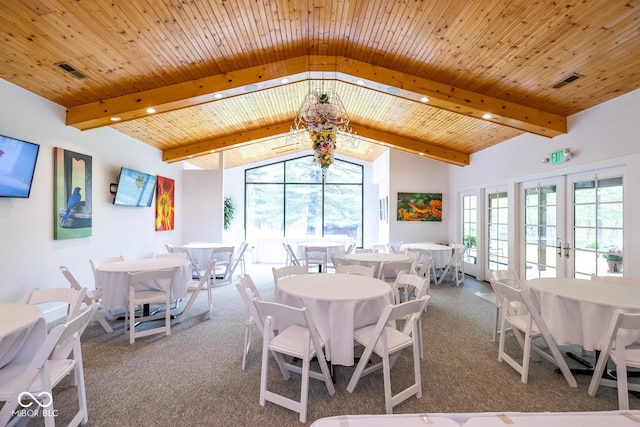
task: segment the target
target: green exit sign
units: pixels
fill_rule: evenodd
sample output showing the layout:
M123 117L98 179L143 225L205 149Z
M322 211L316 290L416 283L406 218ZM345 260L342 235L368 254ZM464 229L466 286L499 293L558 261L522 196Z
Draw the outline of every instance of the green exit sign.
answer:
M553 164L561 163L565 161L565 155L564 157L565 150L557 150L559 151L552 152L550 156L550 163Z

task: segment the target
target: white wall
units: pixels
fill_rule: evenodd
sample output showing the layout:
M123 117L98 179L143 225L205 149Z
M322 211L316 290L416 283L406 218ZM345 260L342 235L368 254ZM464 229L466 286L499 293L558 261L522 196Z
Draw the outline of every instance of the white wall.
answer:
M447 164L396 150L390 150L389 192L389 234L391 242L418 242L422 241L449 242L448 227L452 219L454 202L449 195L449 170ZM400 192L443 193L443 222L417 222L397 221L397 195Z
M104 128L82 132L65 124L65 109L0 79L0 134L39 144L40 148L31 194L29 199L0 198L0 234L2 241L0 248L0 302L15 302L25 300L32 287L69 287L58 267L65 264L83 285L93 288L93 278L88 259L121 254L126 258L136 258L153 255L157 251L164 251L164 243L182 240L182 166L178 164L170 165L163 162L159 151L109 128ZM53 240L53 146L92 156L93 176L92 237L62 240ZM108 184L115 182L121 166L176 179L176 231L156 232L154 224L155 208L142 208L113 206Z
M222 170L185 170L183 174L184 180L184 223L183 242L175 242L181 244L196 241L223 242L223 198L224 174Z

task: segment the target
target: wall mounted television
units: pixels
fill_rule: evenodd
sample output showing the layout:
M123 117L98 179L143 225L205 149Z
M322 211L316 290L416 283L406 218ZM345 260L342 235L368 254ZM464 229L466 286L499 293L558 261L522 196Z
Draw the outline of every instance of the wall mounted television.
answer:
M147 207L151 206L155 188L157 176L122 167L118 179L114 200L114 205L129 206L140 206Z
M29 197L38 156L40 145L0 135L0 197L28 198Z

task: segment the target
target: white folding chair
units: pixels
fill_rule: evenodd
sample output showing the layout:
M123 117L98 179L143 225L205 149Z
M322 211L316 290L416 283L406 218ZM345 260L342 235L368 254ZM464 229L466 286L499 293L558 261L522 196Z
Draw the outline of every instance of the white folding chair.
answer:
M163 333L167 336L170 335L171 284L173 275L173 269L162 269L129 273L128 298L128 310L125 311L125 329L129 329L130 344L133 344L137 338L159 333ZM164 313L159 315L149 315L136 318L136 307L139 305L149 305L152 303L164 303ZM164 319L164 325L162 326L136 331L136 322L150 321Z
M343 264L336 266L336 273L347 274L352 274L365 276L374 278L375 268L371 266L360 265L356 264Z
M457 286L464 283L465 274L464 271L464 261L463 256L466 249L466 245L462 244L455 244L453 243L449 245L452 249L452 254L448 263L441 275L439 281L436 283L440 284L445 278L448 273L451 272L453 276L453 280Z
M500 319L502 303L502 300L498 291L495 286L495 282L501 282L517 289L522 289L522 283L515 272L511 269L507 269L505 270L489 270L490 283L495 295L494 312L492 330L492 342L496 342L500 331ZM520 307L520 304L516 302L512 302L517 311Z
M599 355L588 390L590 396L595 396L600 384L610 387L618 387L618 404L620 410L629 410L629 399L628 394L629 390L639 392L640 384L628 382L627 373L627 367L640 368L640 343L634 340L640 333L640 313L625 313L620 310L616 310L607 331L607 343ZM606 368L609 358L616 364L615 379L602 378Z
M304 248L305 257L305 261L307 268L317 265L318 267L318 271L322 273L327 273L327 268L328 262L327 249L326 247L306 246Z
M28 298L27 303L33 305L39 305L51 303L62 303L66 305L66 311L65 320L69 320L76 316L78 312L79 312L86 295L87 289L81 287L80 289L68 288L49 288L45 289L33 288Z
M309 272L306 266L302 265L302 266L291 265L277 268L272 266L272 272L275 286L277 287L279 280L293 275L308 274Z
M72 385L77 388L78 402L78 411L68 425L75 426L88 423L88 416L80 337L97 308L95 303L79 312L75 317L63 324L55 326L46 337L38 350L29 361L14 361L0 368L0 400L5 402L0 413L0 426L16 425L21 421L20 410L22 406L25 392L29 392L31 396L43 399L40 405L45 406L47 411L43 411L45 427L54 427L56 413L61 410L53 407L52 389L61 382L67 375L72 374ZM17 416L12 419L13 411L17 412Z
M569 385L573 387L577 387L576 381L539 312L527 293L521 289L516 289L496 280L495 286L502 300L502 308L498 358L499 362L505 361L521 375L521 381L526 384L528 380L528 375L530 358L533 351L558 367ZM520 336L520 340L523 344L522 350L523 355L521 364L505 352L505 331L509 325L516 336ZM543 337L551 354L532 344L532 338ZM511 302L526 308L527 312L523 314L516 310L516 305Z
M289 262L287 265L301 266L305 264L296 256L296 255L293 249L290 244L286 243L283 243L284 246L287 253L287 258Z
M407 301L413 297L413 299L419 299L429 294L430 283L428 279L417 275L405 273L400 273L397 277L392 287L392 292L394 296L394 303L397 304ZM420 357L422 360L424 357L424 353L422 337L422 327L421 322L418 322L418 333Z
M247 309L247 314L245 324L245 331L242 362L242 370L245 370L246 366L246 360L251 344L251 325L255 325L262 336L264 327L263 321L257 311L253 301L256 300L262 301L262 298L252 279L249 275L244 275L236 285L236 287Z
M201 276L199 280L192 280L187 283L187 289L193 291L182 313L178 316L177 323L183 322L186 317L186 315L195 302L200 292L204 289L206 289L208 294L208 318L213 314L213 304L212 289L214 286L215 278L212 277L212 272L215 271L216 260L212 258L209 262L209 264Z
M265 301L253 300L258 312L264 323L260 397L260 405L264 407L266 400L299 413L300 422L306 422L309 378L313 378L324 382L330 395L335 394L335 390L326 360L323 352L324 344L315 327L306 307L296 308L281 304ZM286 380L290 379L290 372L300 373L302 377L300 395L301 400L297 401L268 390L268 361L271 352ZM284 361L283 354L302 360L302 367ZM310 369L310 362L315 356L320 366L320 372ZM282 324L291 325L282 329Z
M366 346L347 387L348 392L353 393L361 377L365 376L382 368L383 374L386 413L391 414L395 406L414 395L419 399L422 395L419 349L420 341L418 337L418 322L430 298L429 295L425 297L396 305L389 305L385 307L377 323L357 329L354 333L355 342ZM394 366L400 351L412 346L414 375L414 383L396 394L392 394L390 370ZM409 317L402 330L398 330L388 324L405 317ZM383 360L374 364L368 364L373 353L377 354Z
M237 263L234 264L234 256L235 246L225 246L221 247L213 248L212 256L216 261L216 270L214 274L218 284L231 283L232 265L235 270Z
M397 277L401 273L406 273L411 274L414 270L415 260L411 259L407 261L387 261L383 263L380 272L380 279L390 284L390 285L394 283Z
M80 290L85 289L86 293L84 297L84 303L88 306L94 303L99 303L101 297L101 293L94 290L89 291L86 287L84 289L76 279L66 266L59 266L64 276L70 284L71 288L76 290ZM98 309L94 315L96 319L107 333L113 332L113 329L104 316L102 312Z
M124 257L120 255L118 256L111 256L95 259L89 259L90 266L94 276L94 285L95 289L88 293L90 298L94 302L100 303L102 296L102 286L98 282L98 278L96 274L96 268L97 268L105 264L124 261ZM110 331L105 328L108 332L112 332L113 330Z

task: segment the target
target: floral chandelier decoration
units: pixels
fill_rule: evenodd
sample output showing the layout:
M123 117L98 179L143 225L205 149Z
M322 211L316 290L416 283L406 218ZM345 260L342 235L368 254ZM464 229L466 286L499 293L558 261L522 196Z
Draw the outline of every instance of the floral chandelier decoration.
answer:
M329 90L321 90L308 93L305 98L294 120L294 125L291 129L292 132L307 131L311 140L314 153L313 162L319 165L322 169L322 179L325 180L327 169L333 164L338 132L353 133L349 126L349 118L337 94Z

